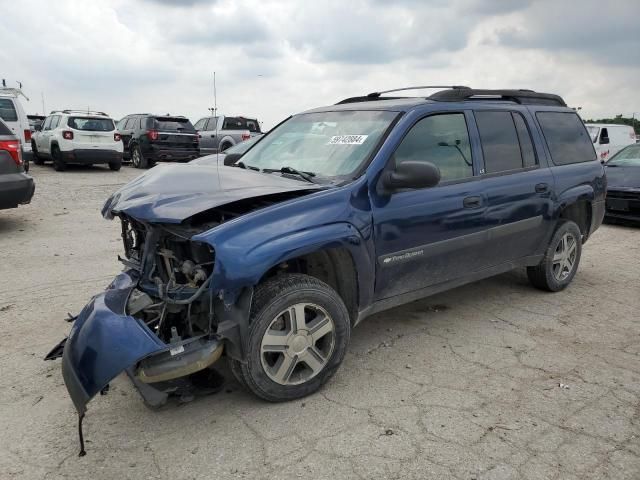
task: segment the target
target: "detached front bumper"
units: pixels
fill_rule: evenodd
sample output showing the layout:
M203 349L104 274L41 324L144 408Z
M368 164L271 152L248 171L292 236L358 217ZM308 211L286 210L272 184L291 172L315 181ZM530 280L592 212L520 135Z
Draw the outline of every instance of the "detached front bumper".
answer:
M129 295L136 285L137 279L134 272L123 272L116 277L106 291L94 297L84 308L75 321L64 347L62 361L62 371L64 380L71 398L78 412L81 416L85 413L87 403L97 394L107 386L110 381L123 371L133 366L141 360L153 354L170 348L163 342L141 321L124 313Z

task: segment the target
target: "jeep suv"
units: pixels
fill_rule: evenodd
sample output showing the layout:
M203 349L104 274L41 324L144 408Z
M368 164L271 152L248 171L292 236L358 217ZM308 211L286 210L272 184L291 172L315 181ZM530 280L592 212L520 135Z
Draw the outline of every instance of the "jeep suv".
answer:
M344 357L353 327L370 315L448 289L522 267L535 287L555 293L569 286L577 272L583 245L603 221L606 177L582 120L559 96L523 90L480 90L453 86L426 97L402 98L375 93L294 115L269 132L233 166L174 165L150 172L119 189L105 203L102 213L105 218L120 218L126 266L103 293L96 295L78 316L68 338L50 357L62 354L64 381L81 416L89 400L125 369L149 405L162 404L168 395L188 388L190 374L208 367L224 354L240 384L269 402L291 400L314 392L334 374Z
M198 134L189 120L182 116L178 116L142 114L131 114L118 121L118 128L124 144L124 159L131 160L133 167L146 169L154 166L157 161L188 161L200 156Z
M65 110L52 112L41 125L36 126L36 131L31 140L33 155L33 162L38 165L42 165L48 160L52 160L54 169L58 171L65 171L68 164L82 164L86 165L101 164L108 164L110 169L116 171L121 168L123 147L120 136L116 131L114 121L105 113L80 110Z

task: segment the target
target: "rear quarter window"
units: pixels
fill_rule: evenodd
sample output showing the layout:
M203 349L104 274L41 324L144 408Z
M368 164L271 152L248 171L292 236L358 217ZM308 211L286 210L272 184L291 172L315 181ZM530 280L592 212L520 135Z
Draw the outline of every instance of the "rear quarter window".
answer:
M577 114L569 112L538 112L536 116L541 128L548 147L551 154L552 160L555 165L564 165L584 162L596 160L596 154L589 134L586 128L580 119Z
M4 121L13 122L18 120L17 112L15 108L14 104L12 100L7 98L0 98L0 116Z
M13 133L12 132L4 122L0 121L0 135L13 135Z

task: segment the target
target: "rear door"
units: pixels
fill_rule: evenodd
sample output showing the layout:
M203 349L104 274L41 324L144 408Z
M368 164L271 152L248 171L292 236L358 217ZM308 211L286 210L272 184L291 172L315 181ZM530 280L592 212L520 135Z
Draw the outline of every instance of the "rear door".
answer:
M157 140L154 141L154 144L165 149L197 149L199 146L198 134L189 120L183 117L152 117L152 129L157 131Z
M123 157L130 158L130 143L134 133L136 124L140 125L139 124L140 121L138 116L129 116L121 120L118 125L118 129L121 136L122 141L124 150Z
M94 150L98 150L102 149L111 150L115 149L117 144L114 137L115 131L115 126L113 120L109 118L92 117L78 115L80 116L68 116L66 125L62 129L68 129L73 132L74 140L74 148L79 149Z
M389 196L381 196L374 191L373 211L375 244L377 260L375 294L376 300L380 300L465 276L484 268L487 263L483 253L487 232L485 217L487 202L479 181L478 168L474 164L477 158L477 143L471 142L468 127L469 112L443 112L429 115L417 121L401 141L390 161L394 165L409 160L431 162L441 170L441 183L433 188L415 189L395 192Z
M491 265L496 265L535 254L542 250L553 227L553 201L554 181L552 173L545 163L541 163L531 133L533 126L528 112L501 110L479 110L474 113L482 147L484 166L481 184L488 200L486 215L489 236L486 249Z

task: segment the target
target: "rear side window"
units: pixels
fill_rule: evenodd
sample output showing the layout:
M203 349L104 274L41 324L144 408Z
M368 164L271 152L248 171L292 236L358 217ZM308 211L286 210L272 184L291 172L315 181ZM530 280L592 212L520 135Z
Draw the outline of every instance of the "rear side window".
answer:
M394 154L396 165L408 160L415 161L431 162L440 169L442 181L459 180L473 176L472 159L468 132L465 119L462 113L432 115L417 122L404 138Z
M127 119L124 129L134 129L134 125L137 119L137 117L132 117L128 119Z
M12 100L7 98L0 98L0 116L4 121L13 122L18 120L18 118L16 110Z
M563 165L596 160L596 154L589 135L584 125L577 114L569 112L537 112L536 117L541 127L553 161L554 165Z
M102 118L86 117L74 116L68 118L67 125L71 128L78 130L106 132L114 130L114 122L110 119Z
M536 157L530 133L523 117L518 113L512 113L513 118L515 123L518 136L523 163L524 168L532 167L537 165Z
M184 118L160 117L156 117L151 120L154 129L164 131L191 132L196 131L190 121Z
M510 112L488 111L483 112L475 112L476 119L480 135L484 157L485 169L485 173L493 173L517 169L521 169L523 165L518 139L513 118Z

